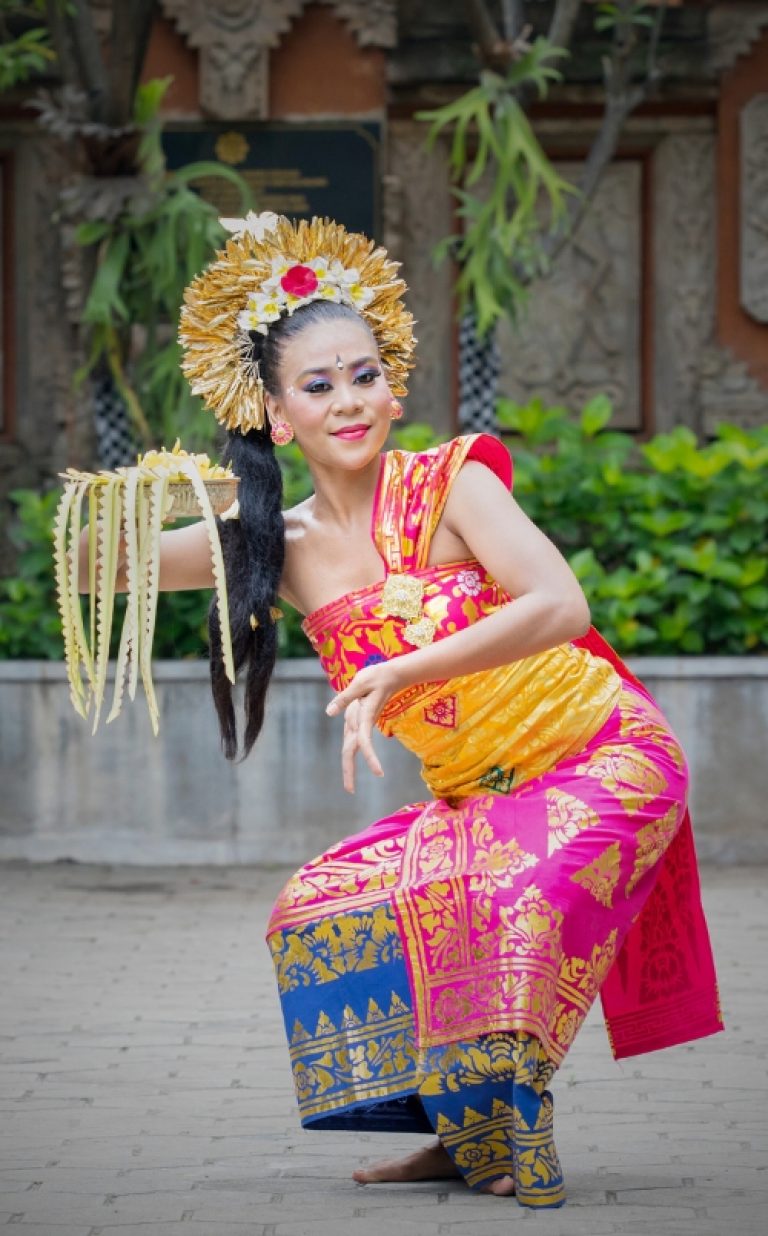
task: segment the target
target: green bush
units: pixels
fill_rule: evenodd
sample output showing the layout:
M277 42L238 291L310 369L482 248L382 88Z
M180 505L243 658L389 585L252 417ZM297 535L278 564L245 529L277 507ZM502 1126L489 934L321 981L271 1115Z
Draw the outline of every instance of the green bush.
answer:
M605 396L591 400L576 421L564 408L546 408L537 400L524 407L502 399L498 408L500 426L513 435L509 442L515 459L515 494L525 512L561 547L590 599L594 623L620 651L653 654L741 654L768 651L768 426L748 431L722 424L713 443L700 445L691 431L682 426L638 446L628 434L608 431L612 408Z
M17 551L15 577L0 579L0 659L30 658L57 659L63 655L60 624L56 602L52 555L53 550L52 531L59 494L56 490L41 494L31 490L16 490L9 495L16 508L16 519L9 524L9 535Z
M699 446L690 430L681 427L639 446L629 435L608 430L612 406L599 396L574 420L564 409L499 401L499 419L515 458L515 493L524 510L561 548L584 586L596 625L620 651L660 654L697 653L737 654L768 652L768 427L747 431L721 425L714 443ZM18 491L12 495L17 512L11 535L18 550L16 577L0 581L0 658L59 658L62 654L51 557L51 529L59 492ZM157 657L193 657L205 655L208 590L161 594L154 651ZM293 445L280 451L288 506L311 494L311 478L301 452ZM285 618L279 622L280 654L289 658L310 653L297 612L284 604ZM431 427L413 423L395 430L395 442L401 449L424 450L439 441Z

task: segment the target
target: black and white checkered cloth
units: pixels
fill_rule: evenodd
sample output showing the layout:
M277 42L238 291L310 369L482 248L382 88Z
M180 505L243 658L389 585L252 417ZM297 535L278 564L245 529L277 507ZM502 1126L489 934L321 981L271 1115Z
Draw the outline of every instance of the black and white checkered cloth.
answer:
M501 358L494 330L482 339L477 335L474 315L469 311L462 318L459 329L459 419L462 430L466 432L497 432L495 409Z
M100 468L110 469L134 463L139 447L131 427L126 407L109 374L100 374L93 379L92 387L97 454Z

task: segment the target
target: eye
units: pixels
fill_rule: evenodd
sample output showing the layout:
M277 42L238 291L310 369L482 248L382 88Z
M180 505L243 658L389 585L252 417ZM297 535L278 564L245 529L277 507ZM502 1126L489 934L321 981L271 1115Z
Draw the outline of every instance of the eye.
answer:
M372 370L364 370L356 376L356 382L366 385L371 385L380 375L380 370L370 369Z
M303 388L306 393L313 394L323 394L328 392L331 388L330 383L322 379L316 379Z

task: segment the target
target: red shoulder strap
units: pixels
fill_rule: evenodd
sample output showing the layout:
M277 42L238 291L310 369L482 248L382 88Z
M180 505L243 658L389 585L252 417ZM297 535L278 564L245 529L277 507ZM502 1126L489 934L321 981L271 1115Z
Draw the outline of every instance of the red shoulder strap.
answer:
M431 540L443 511L453 481L466 460L472 458L484 463L507 484L511 483L512 465L509 453L499 440L483 433L459 437L424 452L391 451L385 457L374 517L374 535L377 546L390 571L398 573L419 569L426 565Z

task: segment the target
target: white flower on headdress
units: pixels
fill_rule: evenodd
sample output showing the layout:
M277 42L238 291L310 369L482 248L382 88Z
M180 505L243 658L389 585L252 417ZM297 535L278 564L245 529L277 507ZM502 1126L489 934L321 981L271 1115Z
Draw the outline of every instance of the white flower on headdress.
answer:
M269 211L258 214L250 210L244 218L219 218L220 225L237 239L246 233L258 241L262 239L264 235L275 230L279 220L278 215Z
M245 309L238 315L237 324L242 331L266 334L269 326L283 314L292 315L297 308L312 301L323 300L340 303L363 310L375 296L375 290L362 284L359 269L355 267L346 268L338 258L330 259L320 256L302 262L279 254L271 258L269 276L262 281L258 290L250 293Z
M321 283L335 276L332 267L334 264L340 266L341 264L337 262L333 263L329 263L327 259L321 257L310 260L305 264L316 273L318 279Z
M282 306L277 296L254 293L250 293L245 309L237 317L238 326L245 332L256 331L263 334L267 334L267 325L280 317Z
M372 289L366 287L358 282L356 282L344 288L344 295L355 308L362 309L366 307L374 297L375 293Z
M339 263L333 263L339 268L333 271L333 277L345 287L349 287L359 283L360 279L360 274L358 269L354 268L345 268Z

